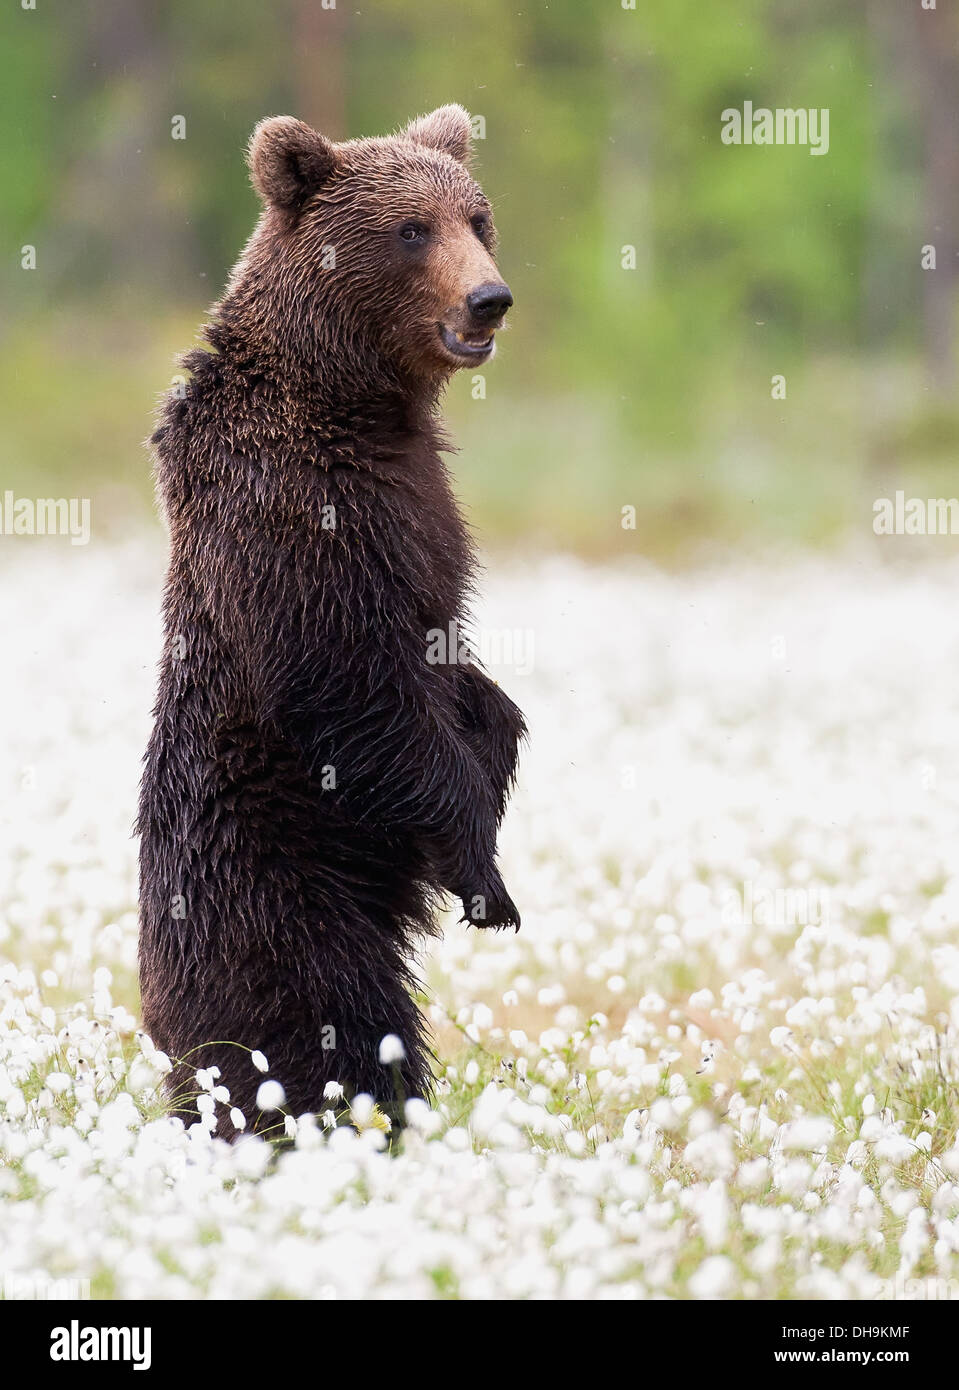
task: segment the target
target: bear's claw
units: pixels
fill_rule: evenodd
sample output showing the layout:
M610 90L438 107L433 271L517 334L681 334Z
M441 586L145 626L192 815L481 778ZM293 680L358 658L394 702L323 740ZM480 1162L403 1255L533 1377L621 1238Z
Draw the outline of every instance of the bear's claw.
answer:
M461 894L464 911L461 920L477 927L499 929L511 927L518 931L521 924L521 917L518 909L506 890L498 871L491 882L473 891Z

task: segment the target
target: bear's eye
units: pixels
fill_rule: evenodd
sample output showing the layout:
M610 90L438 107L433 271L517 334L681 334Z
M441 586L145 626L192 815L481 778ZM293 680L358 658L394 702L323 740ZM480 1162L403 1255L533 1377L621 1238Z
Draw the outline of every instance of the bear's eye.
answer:
M484 214L476 214L471 219L471 224L476 235L482 240L486 237L489 227L489 218Z
M428 236L428 228L420 223L411 221L402 224L398 230L398 234L401 240L408 244L413 245L424 243Z

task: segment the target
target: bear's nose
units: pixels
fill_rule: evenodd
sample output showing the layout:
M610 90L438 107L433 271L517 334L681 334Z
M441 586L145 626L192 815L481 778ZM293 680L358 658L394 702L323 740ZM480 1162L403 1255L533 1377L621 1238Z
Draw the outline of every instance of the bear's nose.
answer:
M507 285L503 283L486 283L478 287L467 296L466 303L471 314L478 322L487 323L503 316L513 303L513 298Z

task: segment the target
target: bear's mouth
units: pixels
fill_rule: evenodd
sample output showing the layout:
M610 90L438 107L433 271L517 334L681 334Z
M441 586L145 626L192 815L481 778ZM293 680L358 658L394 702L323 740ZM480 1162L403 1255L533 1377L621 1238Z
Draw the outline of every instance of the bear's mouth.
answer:
M438 329L441 340L446 350L455 357L468 360L475 360L487 357L494 348L494 332L488 332L482 337L482 330L478 333L461 333L451 329L443 323L438 323Z

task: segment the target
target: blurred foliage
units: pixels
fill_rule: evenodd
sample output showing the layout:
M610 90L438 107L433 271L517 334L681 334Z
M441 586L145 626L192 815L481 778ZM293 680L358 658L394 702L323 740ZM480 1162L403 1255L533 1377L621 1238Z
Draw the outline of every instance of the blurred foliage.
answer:
M220 288L257 215L241 155L252 127L263 115L291 111L335 136L382 133L443 102L456 99L487 121L476 167L496 207L504 270L517 302L483 401L475 401L464 373L448 394L462 490L486 539L674 555L704 541L825 541L852 525L869 533L872 497L940 477L959 436L953 397L958 208L934 154L959 144L955 14L911 12L874 0L717 0L713 4L616 0L485 0L482 6L439 0L375 0L328 9L318 0L86 0L38 0L36 9L5 7L1 161L4 259L0 410L5 486L34 494L67 489L94 497L95 517L121 519L149 498L149 411ZM720 112L749 100L756 106L829 108L830 150L820 158L801 147L723 146ZM940 269L920 270L920 247L935 241ZM37 270L20 269L22 246L37 246ZM637 530L620 528L623 505L637 507ZM787 377L787 400L770 398L775 373ZM175 115L186 118L186 139L170 137ZM623 269L623 247L635 247L636 269Z

